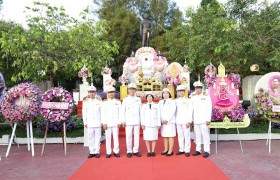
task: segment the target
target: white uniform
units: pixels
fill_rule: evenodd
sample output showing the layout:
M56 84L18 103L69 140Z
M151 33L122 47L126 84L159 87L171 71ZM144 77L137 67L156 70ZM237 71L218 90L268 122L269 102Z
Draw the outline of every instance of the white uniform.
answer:
M159 104L160 110L160 118L162 123L165 120L169 122L165 125L162 125L161 128L161 136L164 137L175 137L176 135L175 117L176 110L176 106L175 101L169 98L169 99L160 100Z
M90 98L86 98L83 102L82 115L83 113L83 121L84 125L87 125L88 137L88 142L90 154L99 154L100 148L101 128L101 107L102 103L101 101L96 99L97 98L92 99Z
M141 99L135 96L129 96L123 99L122 108L122 122L125 123L126 127L126 137L127 153L137 153L139 150L139 146L140 126L141 106L142 104ZM132 134L134 131L134 146L132 151Z
M191 96L191 100L193 108L193 115L194 129L196 140L196 151L202 152L201 151L201 136L202 136L204 147L204 152L206 152L210 153L210 134L208 126L206 123L211 121L212 109L212 104L211 99L209 95L205 93L201 93L200 95L193 93Z
M108 154L112 154L111 141L112 133L113 135L114 146L113 151L116 154L120 153L119 152L119 141L118 137L119 133L119 127L118 127L121 123L121 116L120 118L121 112L121 103L119 100L113 99L109 99L105 101L104 100L102 107L102 112L101 121L103 125L107 125L107 130L105 130L106 142L106 153Z
M192 123L192 105L191 100L184 97L180 97L175 100L177 109L176 110L176 122L178 138L179 148L179 152L191 153L190 152L191 145L190 140L190 128L187 128L186 125L188 123Z
M158 127L162 126L161 125L160 117L160 113L158 104L152 103L147 103L142 106L141 113L141 125L144 126L145 126L145 128L143 132L143 139L149 141L153 141L158 139Z

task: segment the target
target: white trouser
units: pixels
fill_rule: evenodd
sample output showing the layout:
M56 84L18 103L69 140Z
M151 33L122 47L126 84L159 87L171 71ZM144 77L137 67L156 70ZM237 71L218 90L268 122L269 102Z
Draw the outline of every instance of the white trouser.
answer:
M179 145L179 151L182 152L189 153L190 151L191 146L190 137L190 128L186 128L186 125L181 124L177 124L178 141Z
M140 129L140 125L126 125L126 139L127 153L132 153L132 131L134 131L134 140L133 153L137 153L139 150L139 143Z
M194 124L194 129L196 141L196 151L197 151L201 152L201 137L203 140L204 148L204 152L206 152L210 153L210 134L208 126L205 124Z
M88 143L90 154L99 154L100 149L100 145L101 131L101 127L89 127L87 128L88 130Z
M106 143L106 152L107 154L111 154L112 153L111 142L112 136L113 134L113 139L114 145L113 152L117 154L119 153L119 139L118 141L119 128L117 127L108 127L106 131L105 129Z

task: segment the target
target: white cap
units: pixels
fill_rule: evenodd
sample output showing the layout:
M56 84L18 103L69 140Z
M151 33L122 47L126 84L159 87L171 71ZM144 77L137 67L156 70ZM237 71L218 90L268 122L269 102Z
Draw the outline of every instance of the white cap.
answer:
M107 92L115 92L117 90L112 86L111 86L107 88Z
M201 81L197 81L193 83L193 86L196 87L203 87L203 83L199 82Z
M177 86L177 91L181 91L186 89L185 85L181 85Z
M89 93L91 91L97 92L96 91L96 87L92 86L91 86L87 89Z
M128 89L137 89L137 87L135 83L131 83L128 85Z
M167 92L171 94L170 90L167 88L165 88L161 91L163 92Z

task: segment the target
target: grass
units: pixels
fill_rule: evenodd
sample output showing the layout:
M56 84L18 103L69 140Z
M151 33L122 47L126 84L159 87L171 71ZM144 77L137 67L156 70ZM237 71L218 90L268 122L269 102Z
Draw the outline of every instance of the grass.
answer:
M252 122L249 127L245 128L240 128L239 130L241 134L252 133L267 133L268 127L268 121L259 121L257 122ZM78 129L67 132L67 137L82 137L84 129L82 128L80 129ZM9 134L9 136L12 132L12 130L10 126L8 125L0 125L0 138L5 134ZM26 137L26 127L22 125L17 127L16 134L17 137ZM219 134L237 134L237 133L236 129L219 129ZM63 133L59 132L49 132L48 135L48 137L61 137ZM33 129L33 133L34 137L41 138L43 138L44 134L42 133L37 132L36 129ZM272 133L280 133L280 129L276 129L272 128ZM211 134L215 134L214 129L211 129Z

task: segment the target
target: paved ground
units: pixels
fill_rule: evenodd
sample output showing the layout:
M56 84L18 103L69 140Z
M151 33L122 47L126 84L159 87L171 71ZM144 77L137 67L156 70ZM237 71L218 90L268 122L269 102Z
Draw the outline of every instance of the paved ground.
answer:
M66 158L64 155L62 144L47 144L44 157L40 157L41 145L35 145L35 157L31 157L31 152L28 152L26 144L19 147L13 145L8 158L4 157L7 147L8 146L0 146L0 153L1 157L0 166L0 180L11 179L23 180L36 179L50 179L54 180L58 179L61 180L69 178L87 158L88 149L79 144L68 144L67 148L68 150L68 155ZM270 155L268 152L268 147L265 146L265 141L261 140L259 141L244 141L243 144L244 154L241 153L239 143L238 141L220 142L218 148L218 155L215 154L215 142L211 144L212 155L211 156L211 160L216 163L219 168L231 179L236 179L241 180L246 179L268 179L272 180L280 179L280 140L272 140L272 151ZM126 158L123 150L121 158ZM106 152L102 152L103 157ZM162 147L159 144L159 149ZM142 143L141 146L145 144ZM146 152L141 153L145 154Z

